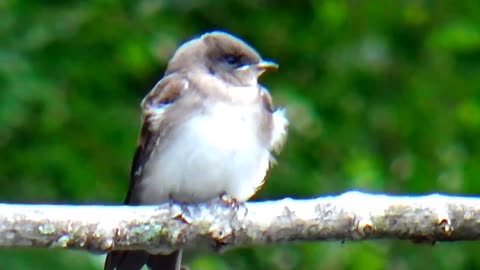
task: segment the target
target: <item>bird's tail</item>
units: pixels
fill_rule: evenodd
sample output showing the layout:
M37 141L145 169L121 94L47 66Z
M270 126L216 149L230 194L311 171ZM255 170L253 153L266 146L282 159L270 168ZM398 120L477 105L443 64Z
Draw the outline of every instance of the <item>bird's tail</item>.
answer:
M171 254L167 255L161 255L163 254L156 255L150 254L145 251L141 251L132 250L128 251L113 251L108 253L105 263L104 270L140 270L145 264L152 270L181 270L181 264L182 250L178 250Z

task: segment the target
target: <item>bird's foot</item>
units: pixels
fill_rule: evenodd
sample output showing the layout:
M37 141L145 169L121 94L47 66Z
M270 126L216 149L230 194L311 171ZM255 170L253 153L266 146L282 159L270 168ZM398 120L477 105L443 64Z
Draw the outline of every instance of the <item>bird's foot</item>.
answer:
M173 198L174 197L170 194L169 193L169 197L168 204L169 202L169 207L172 208L179 203Z
M221 195L220 194L219 200L221 205L228 207L234 210L235 215L240 214L238 213L243 213L243 215L246 215L248 213L248 209L246 207L244 202L240 202L236 199L225 193Z
M224 206L232 208L236 210L238 210L241 204L244 204L239 202L236 199L225 193L221 195L220 194L219 202Z

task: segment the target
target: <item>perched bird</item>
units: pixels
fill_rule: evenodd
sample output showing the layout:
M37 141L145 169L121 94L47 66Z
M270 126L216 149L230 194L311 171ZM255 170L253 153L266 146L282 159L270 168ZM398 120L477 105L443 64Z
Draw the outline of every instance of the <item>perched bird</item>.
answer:
M273 153L279 151L285 140L288 122L283 110L275 110L272 105L271 96L265 88L258 84L257 79L265 70L278 68L277 64L263 60L255 50L240 39L227 33L216 31L207 33L186 43L179 47L169 62L164 76L144 99L141 104L143 115L143 124L131 171L131 180L125 203L131 205L148 205L165 203L171 200L178 202L198 202L207 201L225 195L241 203L249 199L263 184L267 171L274 161ZM179 270L181 261L181 249L170 254L157 254L153 251L113 251L108 254L105 264L105 270L139 270L145 265L154 270Z

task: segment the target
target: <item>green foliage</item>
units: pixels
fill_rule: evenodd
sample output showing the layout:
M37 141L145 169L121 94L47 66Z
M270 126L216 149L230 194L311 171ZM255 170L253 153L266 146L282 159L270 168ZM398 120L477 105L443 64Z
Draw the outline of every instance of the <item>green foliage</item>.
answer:
M474 0L451 3L443 1L282 1L154 1L22 1L6 0L0 3L0 149L3 158L0 164L0 201L9 202L120 203L127 189L128 173L139 127L139 102L160 77L173 50L184 40L208 30L222 29L243 37L266 57L280 63L280 71L266 75L263 81L270 88L276 103L287 108L291 123L288 142L266 184L256 199L269 199L287 197L309 197L355 189L402 194L441 192L460 194L478 194L480 190L480 139L480 6ZM420 246L398 240L366 243L311 243L249 248L231 251L224 255L200 254L191 256L189 263L194 269L473 269L480 267L478 243L457 243ZM102 258L82 252L31 250L2 250L0 254L0 269L101 269Z

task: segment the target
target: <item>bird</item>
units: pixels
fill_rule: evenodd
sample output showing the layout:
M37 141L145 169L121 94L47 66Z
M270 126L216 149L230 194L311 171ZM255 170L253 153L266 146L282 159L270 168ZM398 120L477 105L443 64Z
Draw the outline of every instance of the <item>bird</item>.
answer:
M218 198L225 195L239 203L243 203L253 196L263 184L268 170L275 162L275 155L279 153L286 140L288 125L285 108L273 108L271 95L267 89L258 83L259 76L267 70L275 70L279 67L275 62L262 59L258 52L240 38L223 31L211 31L203 34L184 43L177 49L168 63L164 75L141 102L142 117L143 121L131 168L129 189L125 201L126 205L156 205L172 201L180 203L199 203ZM105 263L104 270L139 270L145 265L153 270L181 270L182 249L169 254L157 254L151 250L128 251L109 251Z

